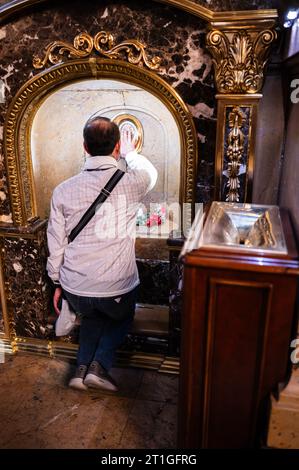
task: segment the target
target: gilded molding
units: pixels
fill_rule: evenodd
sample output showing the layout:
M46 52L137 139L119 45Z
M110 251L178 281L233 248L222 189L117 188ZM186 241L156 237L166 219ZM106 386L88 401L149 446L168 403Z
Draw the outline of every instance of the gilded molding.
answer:
M228 21L233 22L242 20L249 21L257 19L276 20L278 17L278 11L275 9L270 9L230 11L213 11L191 0L151 0L155 3L163 3L177 8L207 21ZM36 5L49 2L49 0L15 0L1 6L0 7L0 22L6 21L12 16Z
M242 128L246 121L246 117L240 108L241 107L234 107L228 118L228 125L231 130L230 131L227 138L227 156L229 160L227 169L228 177L229 178L227 184L228 191L226 197L226 202L240 202L239 191L240 186L239 175L244 148L244 143L245 137L242 131Z
M182 177L180 202L194 202L197 152L197 139L193 119L188 108L173 88L158 75L144 68L122 61L117 60L93 58L92 61L88 58L69 60L41 72L25 83L14 98L8 110L4 128L4 149L6 157L8 177L14 224L21 226L27 225L28 221L37 216L36 209L36 197L32 169L30 140L31 124L34 116L43 100L51 93L63 86L82 79L91 78L117 79L141 86L159 98L167 107L174 116L180 130L181 142ZM19 128L26 129L25 138L20 140Z
M254 167L254 154L256 134L258 104L262 95L258 94L228 95L218 95L217 132L215 170L215 200L226 201L234 201L242 203L251 202Z
M6 121L6 130L4 134L4 150L6 157L6 162L8 178L9 189L10 195L10 202L12 210L14 222L20 226L25 219L23 209L25 207L21 193L20 178L16 156L15 147L15 135L16 133L14 129L16 122L18 110L18 105L15 105Z
M119 126L121 134L122 132L122 127L123 123L128 122L134 126L136 130L136 135L134 136L136 140L135 147L137 153L141 152L144 140L144 136L143 129L142 125L138 118L130 114L124 113L120 113L111 120Z
M275 30L269 29L261 31L242 29L234 31L222 31L217 29L209 32L207 38L207 46L213 57L213 61L215 68L215 79L218 92L223 94L234 93L245 93L254 94L260 92L263 86L264 74L264 70L269 54L270 46L276 38L277 34Z
M115 45L113 35L105 31L100 31L93 37L85 32L81 33L74 38L73 45L63 41L56 41L52 42L47 46L44 58L42 59L34 55L33 62L34 68L41 69L48 65L56 65L62 62L64 54L67 53L67 59L86 58L93 54L93 53L105 58L121 60L127 59L129 63L136 65L144 65L151 70L155 70L159 68L161 61L161 57L155 56L150 59L147 55L145 50L147 46L139 41L134 39L124 41L119 44Z
M4 251L3 240L0 240L0 300L1 304L2 314L4 325L4 333L6 337L12 340L16 337L15 329L15 325L14 320L11 309L8 308L7 301L7 296L9 289L8 283L5 279L3 265L3 259Z

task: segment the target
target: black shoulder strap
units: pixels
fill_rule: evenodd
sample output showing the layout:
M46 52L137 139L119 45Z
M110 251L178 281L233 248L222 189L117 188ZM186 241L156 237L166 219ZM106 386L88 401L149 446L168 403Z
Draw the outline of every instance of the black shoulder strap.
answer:
M115 172L97 197L81 218L77 225L72 230L68 238L69 243L73 241L83 229L92 218L95 214L98 205L103 204L109 196L117 184L124 175L126 173L119 169L115 171Z

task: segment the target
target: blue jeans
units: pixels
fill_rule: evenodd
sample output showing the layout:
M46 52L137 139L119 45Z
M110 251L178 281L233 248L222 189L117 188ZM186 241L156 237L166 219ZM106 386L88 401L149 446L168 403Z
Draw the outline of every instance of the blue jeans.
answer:
M100 363L104 369L109 370L113 364L115 352L125 338L130 328L133 321L135 312L137 288L116 298L122 297L119 303L114 297L104 298L86 297L75 295L63 290L63 294L74 311L81 314L81 321L79 337L79 348L77 356L77 364L88 366L94 360Z

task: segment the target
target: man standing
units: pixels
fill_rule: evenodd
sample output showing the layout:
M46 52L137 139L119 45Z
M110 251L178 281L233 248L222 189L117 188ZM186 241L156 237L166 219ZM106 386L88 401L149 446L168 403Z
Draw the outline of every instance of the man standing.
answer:
M117 392L117 386L108 372L112 365L115 351L127 334L134 318L136 298L136 290L139 280L135 256L135 238L136 212L142 199L156 184L157 172L153 165L144 157L136 153L131 138L127 139L126 145L121 148L119 128L107 118L95 117L86 123L83 133L85 150L89 155L81 172L57 186L53 192L48 229L48 245L50 254L47 264L48 274L56 286L54 297L54 309L59 315L58 302L63 294L73 310L81 314L81 320L76 374L70 381L69 386L82 390L93 387ZM72 242L68 244L68 237L82 216L117 169L121 155L126 157L127 171L111 193L107 201Z

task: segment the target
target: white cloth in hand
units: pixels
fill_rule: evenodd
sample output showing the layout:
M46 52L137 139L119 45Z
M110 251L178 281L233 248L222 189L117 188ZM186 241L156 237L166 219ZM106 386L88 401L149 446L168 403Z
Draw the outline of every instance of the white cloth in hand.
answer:
M72 311L67 301L68 300L62 299L62 304L60 312L60 315L59 315L55 325L55 330L56 336L64 336L69 334L75 326L76 324L76 316L75 312Z

